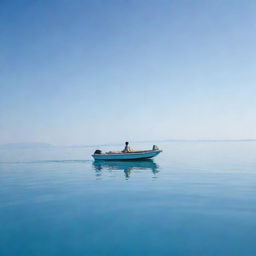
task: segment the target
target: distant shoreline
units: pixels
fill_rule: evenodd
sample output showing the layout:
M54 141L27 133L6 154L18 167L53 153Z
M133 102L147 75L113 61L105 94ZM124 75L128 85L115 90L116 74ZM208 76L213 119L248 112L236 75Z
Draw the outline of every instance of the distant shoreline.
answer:
M111 146L116 146L123 145L123 143L111 143L103 144L73 145L54 145L47 143L7 143L9 144L4 144L0 145L0 149L29 149L50 148L56 148L60 147L69 148L84 148L90 147ZM136 143L134 144L141 143L153 143L174 142L213 142L211 143L220 142L256 142L256 139L166 139L164 140L151 140L135 141L131 141L131 143Z

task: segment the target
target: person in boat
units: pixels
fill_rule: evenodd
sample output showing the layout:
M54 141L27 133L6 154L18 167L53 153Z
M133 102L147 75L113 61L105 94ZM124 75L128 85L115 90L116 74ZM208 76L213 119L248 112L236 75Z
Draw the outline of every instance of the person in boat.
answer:
M127 153L132 151L129 145L129 142L125 142L125 147L123 151L121 152L126 153Z

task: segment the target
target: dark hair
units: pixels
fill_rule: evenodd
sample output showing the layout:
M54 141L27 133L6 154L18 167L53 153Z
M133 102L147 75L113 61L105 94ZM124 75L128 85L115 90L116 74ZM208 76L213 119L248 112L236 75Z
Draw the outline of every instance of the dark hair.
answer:
M125 142L125 145L128 145L129 143L130 142Z

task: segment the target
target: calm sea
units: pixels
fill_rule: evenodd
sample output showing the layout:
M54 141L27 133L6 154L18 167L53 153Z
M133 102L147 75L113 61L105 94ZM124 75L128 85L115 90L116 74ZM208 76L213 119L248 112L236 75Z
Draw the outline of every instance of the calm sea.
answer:
M36 255L41 256L64 255L84 256L119 255L140 256L144 255L225 256L256 256L256 142L164 142L157 145L165 151L153 161L119 162L93 162L90 155L96 148L63 148L59 147L31 149L0 149L0 256L25 256ZM152 145L140 144L136 148L151 148ZM101 150L118 149L118 146L100 148Z

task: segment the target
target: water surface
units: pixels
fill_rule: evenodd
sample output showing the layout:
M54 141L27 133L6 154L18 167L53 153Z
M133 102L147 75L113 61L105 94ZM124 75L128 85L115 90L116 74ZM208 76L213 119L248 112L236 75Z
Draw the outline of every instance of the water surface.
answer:
M0 149L0 255L49 255L187 255L232 255L251 256L256 255L256 185L256 142L164 142L158 145L165 151L153 161L117 162L93 162L90 155L96 148L75 148L25 149ZM153 145L137 144L137 148L147 148ZM114 149L110 146L101 149Z

